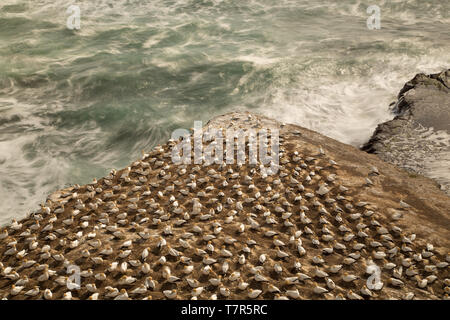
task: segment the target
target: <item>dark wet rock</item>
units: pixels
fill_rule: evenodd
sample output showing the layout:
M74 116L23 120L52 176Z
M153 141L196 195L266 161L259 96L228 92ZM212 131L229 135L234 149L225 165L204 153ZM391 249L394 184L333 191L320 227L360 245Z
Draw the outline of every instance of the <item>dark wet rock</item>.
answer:
M394 164L411 172L424 175L433 179L438 182L443 190L450 194L450 136L450 69L440 73L428 75L418 74L402 88L398 96L398 101L394 106L393 111L396 115L393 120L380 124L376 129L371 139L363 146L362 150L378 155L381 159Z

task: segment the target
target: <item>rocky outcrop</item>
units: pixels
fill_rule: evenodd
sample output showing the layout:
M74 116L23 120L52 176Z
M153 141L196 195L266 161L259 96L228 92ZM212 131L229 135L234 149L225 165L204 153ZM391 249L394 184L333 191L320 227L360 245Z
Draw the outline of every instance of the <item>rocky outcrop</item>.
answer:
M402 88L398 96L398 101L394 106L393 111L396 115L394 119L378 126L369 142L363 146L362 150L375 154L384 160L407 170L412 174L420 174L430 177L439 183L442 190L450 194L450 69L440 73L430 75L418 74Z
M43 207L22 220L0 229L0 298L13 299L165 299L271 299L278 298L301 299L448 299L450 250L450 198L440 191L430 179L420 176L413 176L375 156L296 125L284 124L268 118L247 113L232 113L215 118L207 124L206 128L279 129L279 169L267 176L260 165L245 163L201 165L172 163L171 156L175 141L171 141L145 154L127 168L111 172L108 176L83 186L76 186L51 195ZM67 272L70 267L81 275L79 287L67 287Z

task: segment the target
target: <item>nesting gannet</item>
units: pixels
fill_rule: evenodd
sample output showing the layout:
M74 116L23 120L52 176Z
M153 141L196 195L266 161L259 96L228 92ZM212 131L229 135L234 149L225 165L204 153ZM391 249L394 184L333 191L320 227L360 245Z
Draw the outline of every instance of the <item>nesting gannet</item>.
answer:
M363 300L363 298L359 295L355 293L351 290L349 290L347 294L347 298L351 300Z
M147 289L148 290L146 286L144 285L140 285L142 286L137 287L131 291L131 294L143 294L147 293Z
M53 295L50 289L45 289L44 294L44 299L49 300L51 300L53 296Z
M373 296L372 292L368 289L366 285L362 285L364 286L360 289L360 292L362 295L371 297Z
M198 280L190 278L186 278L186 282L188 283L190 287L195 288L200 286L200 282Z
M323 294L328 292L328 290L316 284L314 284L313 292L316 294Z
M191 295L196 298L204 291L204 287L198 287L193 289L192 288Z
M4 229L1 233L0 231L0 240L2 240L6 239L9 235L8 231L6 230L8 229Z
M421 279L420 276L416 275L415 278L417 282L417 285L418 287L423 289L423 288L427 287L428 283L428 281L425 277L425 279Z
M249 285L250 284L244 281L240 280L238 284L238 289L241 290L245 290Z
M93 284L86 284L85 286L87 290L88 291L92 293L93 293L97 292L97 288L95 284L96 283L91 283Z
M320 278L325 278L329 276L327 273L322 270L320 270L320 269L316 267L314 270L314 276Z
M318 264L322 264L326 261L320 256L313 256L312 261L313 263Z
M254 289L249 289L248 293L248 297L252 299L254 299L258 297L262 292L263 291L258 289L252 290Z
M72 300L72 294L69 290L67 293L66 291L63 295L62 301L63 300Z
M119 293L114 299L115 300L129 300L128 292L124 289L121 289Z
M225 297L229 297L231 293L229 289L223 286L220 286L219 291L221 295Z
M337 287L336 286L333 280L329 278L326 278L326 282L328 289L333 290Z
M286 290L285 294L289 297L294 299L298 299L300 298L300 294L298 290L299 289L294 289L296 290Z
M124 275L119 279L119 284L124 284L126 285L131 284L135 282L136 282L137 279L133 277Z
M233 281L231 282L239 280L241 276L241 273L238 271L234 271L233 274L232 272L228 278L228 280Z
M395 287L402 287L404 284L404 282L398 279L394 278L390 278L389 281L390 284Z
M262 275L259 272L255 274L254 279L259 282L266 282L270 280L266 277Z
M10 289L10 294L13 296L18 295L24 288L24 286L17 286L13 284L11 290Z
M26 296L30 296L33 297L38 295L40 291L39 287L38 286L34 286L33 288L26 292L25 293Z
M272 293L279 293L281 292L280 289L272 284L269 283L267 286L267 290Z

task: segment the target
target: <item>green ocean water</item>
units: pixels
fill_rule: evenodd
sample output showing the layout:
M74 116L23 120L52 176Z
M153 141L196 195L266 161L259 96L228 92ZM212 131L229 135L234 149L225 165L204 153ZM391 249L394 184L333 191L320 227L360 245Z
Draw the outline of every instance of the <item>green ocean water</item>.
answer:
M71 184L89 182L92 178L104 176L111 168L121 168L138 158L141 152L165 141L175 129L192 127L194 120L206 121L216 115L237 110L249 110L307 127L357 147L369 138L377 124L393 117L387 108L405 82L419 72L437 72L450 66L450 2L445 0L427 1L343 1L191 0L108 0L63 1L59 0L1 0L0 9L0 223L23 216L38 205L50 192ZM81 30L69 30L66 25L68 7L73 4L80 6ZM368 30L366 22L369 15L366 11L371 4L381 8L381 30Z

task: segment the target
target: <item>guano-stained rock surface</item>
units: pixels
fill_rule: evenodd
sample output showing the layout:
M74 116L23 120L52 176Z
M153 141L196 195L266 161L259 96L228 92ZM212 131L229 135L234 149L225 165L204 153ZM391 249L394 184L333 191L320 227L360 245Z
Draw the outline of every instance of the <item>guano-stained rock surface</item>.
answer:
M450 287L449 272L450 252L450 198L440 191L430 179L419 176L414 177L377 157L309 130L248 113L230 113L211 120L206 127L225 128L278 128L280 132L280 167L276 175L262 176L258 166L230 164L205 166L199 165L174 165L171 160L172 141L157 147L126 168L111 172L108 176L83 186L76 186L54 193L41 208L26 218L0 229L0 298L13 299L332 299L448 299ZM79 268L81 279L80 287L69 289L67 269ZM380 270L380 285L371 288L367 268L375 264Z

